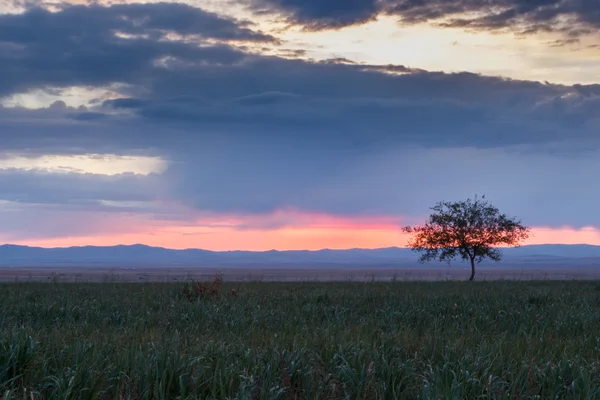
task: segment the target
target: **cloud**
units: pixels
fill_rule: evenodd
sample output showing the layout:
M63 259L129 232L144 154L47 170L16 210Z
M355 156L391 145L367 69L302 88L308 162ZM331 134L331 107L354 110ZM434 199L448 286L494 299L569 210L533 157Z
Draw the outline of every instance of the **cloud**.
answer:
M465 145L487 147L560 141L568 137L586 138L593 137L599 111L594 87L570 87L488 77L467 73L449 74L420 71L397 75L364 70L362 65L332 64L318 64L302 61L271 58L257 58L239 66L198 71L181 71L177 74L165 75L153 86L154 92L147 98L125 98L103 102L106 112L130 112L148 121L171 126L202 126L204 131L226 130L231 135L246 135L257 131L265 139L287 135L320 136L322 141L391 141L430 146ZM197 88L203 88L202 96L197 95Z
M0 237L2 241L10 242L27 241L42 239L72 238L99 235L115 235L136 232L140 234L149 233L166 225L163 221L153 219L151 214L147 212L126 212L122 210L111 210L91 206L69 207L53 204L33 204L4 202L0 201Z
M600 221L593 212L598 191L592 183L599 166L598 153L574 157L493 149L454 148L438 149L411 148L400 144L372 152L344 150L326 146L319 152L314 146L307 150L296 150L292 147L247 143L222 147L222 151L216 154L200 154L197 161L190 160L167 172L166 176L173 186L171 192L191 207L201 210L212 210L218 213L248 213L263 214L286 208L326 214L365 216L417 216L424 218L438 200L458 200L478 194L485 194L504 211L523 218L526 223L534 225L573 226L600 225Z
M444 27L458 27L479 30L507 30L522 34L529 34L539 32L559 32L573 38L585 34L598 31L600 27L600 11L595 0L493 0L484 2L479 0L433 0L429 1L411 0L357 0L351 1L321 0L248 0L250 7L261 13L280 13L291 23L301 25L308 30L336 29L347 26L366 23L382 15L390 15L399 16L401 24L431 23Z
M68 35L72 40L83 39L84 33L109 29L114 33L125 35L150 37L156 39L167 39L168 34L192 35L202 39L209 39L271 42L275 41L274 37L248 28L254 24L249 21L240 21L226 18L199 8L176 2L163 2L159 3L148 3L116 4L105 6L94 4L83 6L59 2L59 12L52 12L42 7L30 7L24 13L4 15L2 31L4 40L19 43L61 39ZM48 31L54 28L58 28L60 23L67 23L72 26L63 26L62 32L51 38L40 35L38 31ZM37 29L26 29L28 21L38 23ZM33 4L44 4L38 2Z
M162 148L165 142L158 133L193 125L205 131L223 131L243 135L242 131L263 131L268 137L278 131L329 131L334 141L347 136L360 137L366 136L438 145L462 143L480 146L553 141L568 134L580 137L591 134L588 129L578 130L596 116L593 101L573 116L570 103L551 118L563 118L562 130L535 115L537 105L575 93L581 96L597 96L591 86L570 87L460 73L449 74L412 69L401 65L377 66L331 60L325 64L245 53L226 44L202 46L186 41L164 40L162 29L170 25L175 32L188 33L193 29L213 38L228 38L242 35L232 23L198 9L180 4L138 4L107 7L67 7L53 14L37 8L24 14L0 16L0 30L8 33L3 40L21 49L22 56L0 66L10 70L0 88L9 94L35 89L54 90L75 85L113 88L116 96L101 103L104 107L77 109L56 106L35 115L51 126L35 128L21 126L15 115L27 111L0 109L8 119L0 122L9 131L27 131L26 136L6 137L7 142L34 140L37 130L51 131L57 124L52 118L75 120L76 125L62 121L64 132L55 134L77 148L83 148L86 140L96 146L111 147L126 146L144 148L143 139ZM183 11L209 19L210 24L175 23ZM148 33L148 39L124 39L113 36L114 30L122 25L131 34ZM70 55L58 63L48 52ZM84 26L77 25L87 12L93 19ZM31 32L24 29L40 19ZM33 114L29 114L26 123L34 124ZM160 128L143 125L164 122ZM81 130L91 133L82 140ZM104 126L111 126L110 132L102 132ZM187 139L176 133L184 143Z
M69 173L111 175L128 174L147 175L151 173L160 173L166 168L166 164L164 160L154 157L126 156L127 157L105 154L67 155L69 156L59 155L49 156L25 157L12 154L0 155L0 171L10 170Z
M376 0L347 0L342 2L337 0L304 1L302 0L250 0L250 6L258 12L263 13L269 13L275 10L284 11L288 16L290 22L301 24L307 29L313 30L339 28L342 27L366 22L375 18L379 8Z
M298 135L310 141L315 137L324 144L387 142L431 146L463 146L492 147L562 141L568 138L593 139L600 111L596 99L598 90L593 85L572 87L490 77L469 73L449 74L408 69L402 66L385 66L386 70L403 71L399 74L371 70L371 65L340 63L317 63L246 54L243 62L217 65L205 64L169 69L136 69L134 64L123 76L136 75L137 85L122 91L121 97L103 101L96 106L74 108L58 102L46 109L0 108L0 136L7 149L29 148L31 152L68 153L104 152L116 154L139 152L177 157L177 153L203 145L203 141L219 136L231 139L253 136L259 141L280 140ZM66 68L60 73L80 81L92 72ZM30 83L39 77L24 76L24 80Z
M597 193L594 171L598 171L600 91L596 85L567 86L506 79L469 73L445 73L419 70L400 65L378 66L337 60L321 63L252 54L233 47L232 40L264 40L244 27L188 6L148 5L69 7L53 13L36 9L20 15L0 15L0 38L7 51L0 52L0 92L7 96L32 90L47 90L59 97L65 88L111 88L111 95L88 103L86 107L70 107L62 100L43 108L0 107L0 141L4 152L26 156L102 154L158 157L169 165L163 173L146 176L54 173L13 169L0 172L0 199L21 205L112 213L142 213L156 219L194 219L198 214L260 216L284 210L342 216L424 216L436 201L485 193L504 210L523 217L526 223L550 225L600 225L595 213ZM165 207L148 211L146 204L163 201L181 205L187 211L171 212ZM182 9L211 23L177 22ZM199 35L198 41L166 38L165 27L180 36ZM288 223L284 220L264 219L262 227L273 227ZM128 38L113 35L116 29L127 34ZM249 225L259 223L248 217Z
M156 73L162 69L177 66L193 65L197 63L218 65L222 63L230 64L242 59L245 54L224 43L231 41L275 42L273 37L248 29L247 24L226 19L197 8L175 3L159 3L155 4L124 4L107 7L95 6L68 6L57 12L51 12L41 8L30 9L23 14L0 14L0 77L0 96L44 86L59 87L85 85L98 86L110 83L137 84L150 71ZM194 41L171 40L169 35L174 34L182 38L192 36Z
M0 200L19 203L71 205L77 207L96 203L100 200L127 201L151 201L160 199L164 194L161 184L156 175L145 176L130 174L106 175L71 173L65 172L57 174L52 172L32 171L24 171L20 169L1 169L0 174Z
M450 17L449 21L440 25L451 27L462 27L488 30L509 29L521 34L530 34L540 32L560 32L572 38L597 31L600 27L600 14L596 3L592 0L539 0L535 1L517 0L497 0L492 5L470 0L459 1L458 9L448 9L444 7L444 1L438 0L431 3L427 8L436 10L440 17ZM419 7L407 7L412 17L418 22L429 18L426 11ZM459 16L458 13L482 13L483 15L468 17Z

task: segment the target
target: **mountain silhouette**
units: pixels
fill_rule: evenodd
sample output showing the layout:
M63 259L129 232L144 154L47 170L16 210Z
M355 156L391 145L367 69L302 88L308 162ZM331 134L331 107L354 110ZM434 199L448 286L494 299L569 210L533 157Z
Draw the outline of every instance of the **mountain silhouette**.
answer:
M354 249L338 250L326 249L313 251L303 250L281 251L212 251L200 249L177 250L143 245L91 246L56 248L42 248L7 244L0 246L0 266L41 266L45 265L80 266L218 266L271 265L287 266L345 265L350 266L417 266L418 254L406 248L395 247L372 249ZM503 249L504 259L498 264L549 265L562 264L600 264L600 246L588 245L552 245L533 245ZM484 261L481 265L497 265L490 261ZM434 262L423 265L440 266Z

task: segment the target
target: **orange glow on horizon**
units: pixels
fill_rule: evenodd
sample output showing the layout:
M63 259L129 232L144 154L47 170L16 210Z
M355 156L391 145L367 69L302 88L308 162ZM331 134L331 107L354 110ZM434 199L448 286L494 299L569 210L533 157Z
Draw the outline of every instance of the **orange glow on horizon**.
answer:
M165 223L146 223L132 224L130 230L111 233L14 241L10 243L43 247L60 247L94 245L100 246L142 244L176 249L199 248L216 251L237 250L263 251L268 250L306 250L362 248L405 247L408 237L400 231L400 225L397 218L380 217L376 218L361 217L349 218L315 214L287 214L283 213L270 220L268 216L263 222L259 217L224 218L210 223L200 220L197 226L169 224ZM600 230L593 227L586 227L578 229L570 227L553 228L545 227L533 227L530 237L524 244L585 244L600 245ZM282 220L283 215L288 219Z
M530 237L524 244L530 245L537 244L581 244L600 245L600 229L593 227L583 227L578 229L566 226L558 228L544 227L533 227Z

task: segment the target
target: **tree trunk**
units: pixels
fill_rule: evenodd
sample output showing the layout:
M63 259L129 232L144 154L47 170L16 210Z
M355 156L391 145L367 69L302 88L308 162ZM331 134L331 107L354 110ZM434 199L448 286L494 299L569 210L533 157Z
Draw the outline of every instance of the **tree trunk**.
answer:
M469 281L473 281L474 280L475 272L475 258L473 257L470 258L471 266L471 275L469 279Z

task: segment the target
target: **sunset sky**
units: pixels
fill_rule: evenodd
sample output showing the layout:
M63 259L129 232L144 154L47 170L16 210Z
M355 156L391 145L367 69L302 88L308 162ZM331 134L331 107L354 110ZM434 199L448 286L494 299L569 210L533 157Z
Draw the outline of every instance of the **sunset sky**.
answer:
M174 248L272 250L404 246L406 238L398 231L401 226L423 222L436 202L462 200L481 193L502 211L534 228L528 243L600 243L600 7L597 0L192 0L163 2L123 0L0 0L0 242L50 247L80 245L144 244Z

